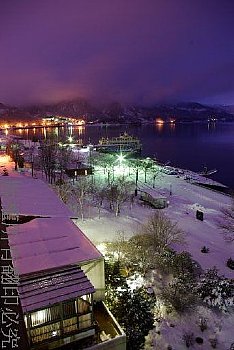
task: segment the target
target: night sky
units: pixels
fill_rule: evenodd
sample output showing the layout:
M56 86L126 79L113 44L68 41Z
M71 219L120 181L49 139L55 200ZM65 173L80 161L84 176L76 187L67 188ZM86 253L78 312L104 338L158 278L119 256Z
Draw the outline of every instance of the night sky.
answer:
M21 104L39 102L53 102L81 97L92 99L96 101L118 101L123 103L150 104L161 102L194 101L209 103L234 104L234 0L22 0L0 0L0 103Z

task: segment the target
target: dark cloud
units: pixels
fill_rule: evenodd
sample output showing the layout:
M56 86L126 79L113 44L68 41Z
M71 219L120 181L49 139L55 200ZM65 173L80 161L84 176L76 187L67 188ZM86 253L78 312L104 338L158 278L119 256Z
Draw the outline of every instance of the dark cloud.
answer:
M9 103L46 102L82 97L92 98L96 100L117 100L128 103L152 103L160 101L192 100L221 103L234 103L234 2L230 0L198 0L194 1L180 0L44 0L37 1L23 0L2 0L0 16L0 75L1 79L0 90L0 101Z

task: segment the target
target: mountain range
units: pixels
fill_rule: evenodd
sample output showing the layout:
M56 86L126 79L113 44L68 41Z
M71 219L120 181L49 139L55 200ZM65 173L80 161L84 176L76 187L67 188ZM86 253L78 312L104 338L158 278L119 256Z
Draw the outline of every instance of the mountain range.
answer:
M229 121L234 121L234 106L219 106L221 105L209 106L194 102L186 102L174 104L157 104L153 106L135 106L137 105L124 106L117 102L106 104L95 105L84 99L76 99L72 101L65 101L52 104L24 106L19 107L11 106L0 103L0 117L1 121L20 120L30 120L52 115L69 116L78 118L83 117L88 122L125 123L135 123L140 124L154 121L156 118L160 118L166 121L172 119L185 122L196 121L207 121L208 118L214 118L218 120Z

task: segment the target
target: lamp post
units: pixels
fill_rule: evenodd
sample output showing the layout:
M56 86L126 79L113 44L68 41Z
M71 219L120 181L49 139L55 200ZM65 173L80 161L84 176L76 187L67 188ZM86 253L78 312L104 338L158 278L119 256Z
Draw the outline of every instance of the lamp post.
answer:
M138 169L138 168L137 166L136 172L135 185L135 196L137 196L137 187L139 174Z
M73 141L73 137L71 136L70 137L69 135L68 140L70 143Z
M121 167L121 165L122 165L125 158L125 156L121 153L117 156L117 160L119 163L119 167Z
M34 177L34 157L32 153L31 158L31 176Z

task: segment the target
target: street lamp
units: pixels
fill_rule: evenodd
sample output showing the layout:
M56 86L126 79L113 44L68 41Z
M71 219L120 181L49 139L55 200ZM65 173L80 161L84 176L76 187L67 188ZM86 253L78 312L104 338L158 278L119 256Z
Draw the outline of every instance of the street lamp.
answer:
M119 167L121 167L125 158L125 154L124 156L121 152L117 157L117 161L119 162Z
M34 177L34 156L32 152L31 157L31 176Z

